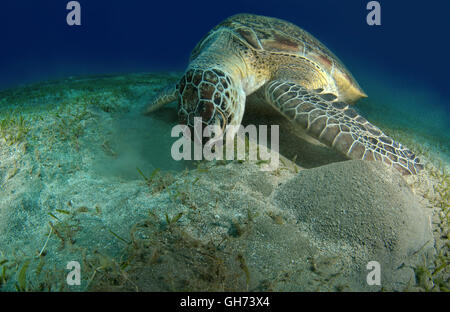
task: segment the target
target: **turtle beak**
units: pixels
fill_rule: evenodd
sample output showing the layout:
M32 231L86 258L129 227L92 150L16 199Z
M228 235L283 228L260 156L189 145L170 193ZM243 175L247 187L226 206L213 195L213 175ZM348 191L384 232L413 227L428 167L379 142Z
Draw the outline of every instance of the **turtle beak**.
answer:
M208 125L206 122L202 121L201 117L197 117L189 116L188 119L180 119L180 124L187 126L184 131L184 137L189 138L194 144L201 145L206 145L204 144L215 142L223 137L224 129L222 126L221 120L217 115L214 119L214 123ZM209 126L209 132L204 130Z
M207 124L201 121L201 126L194 126L195 130L194 138L196 144L200 142L204 145L208 144L212 144L222 139L223 139L226 129L227 121L224 114L218 109L211 123ZM205 128L208 128L208 131L205 132Z

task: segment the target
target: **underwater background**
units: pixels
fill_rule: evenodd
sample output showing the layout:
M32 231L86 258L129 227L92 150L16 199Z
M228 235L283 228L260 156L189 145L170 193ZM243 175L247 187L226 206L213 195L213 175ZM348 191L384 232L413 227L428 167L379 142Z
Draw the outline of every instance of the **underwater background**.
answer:
M449 3L437 0L427 1L381 1L382 26L367 26L366 19L368 1L353 0L344 2L332 0L310 1L178 1L174 2L158 1L146 2L137 0L123 1L80 1L82 8L82 26L69 27L66 23L66 1L3 1L0 12L0 90L28 83L77 75L106 74L164 71L184 71L191 50L206 32L228 16L245 12L277 17L290 21L312 33L338 56L349 69L377 107L374 111L361 104L362 113L370 113L374 121L410 128L428 138L440 141L448 154L449 112L450 108L449 79L450 64L447 60L450 43L447 39Z
M81 1L81 26L66 25L66 1L4 1L0 4L0 291L59 290L175 291L179 290L326 291L421 290L449 291L449 242L450 86L449 82L448 41L450 3L443 1L381 1L381 26L367 26L367 0L203 1ZM362 115L431 163L422 174L404 179L375 162L349 161L328 148L298 138L282 117L271 116L272 124L280 124L282 165L278 171L261 172L262 162L176 162L170 157L171 127L178 122L174 102L149 117L140 113L152 97L167 84L176 82L187 65L191 50L210 29L229 16L239 13L261 14L287 20L310 32L340 58L369 97L354 105ZM369 288L365 282L365 263L376 258L383 264L383 287ZM82 287L65 284L66 263L75 260L83 265ZM247 113L243 123L261 123L267 116Z

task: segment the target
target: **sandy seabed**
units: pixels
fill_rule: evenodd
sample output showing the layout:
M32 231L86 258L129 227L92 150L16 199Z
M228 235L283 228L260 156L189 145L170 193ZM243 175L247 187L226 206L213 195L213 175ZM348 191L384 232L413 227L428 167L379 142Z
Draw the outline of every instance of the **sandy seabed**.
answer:
M165 85L177 80L175 73L75 78L38 84L0 92L0 289L4 291L94 291L98 290L131 291L389 291L444 291L449 289L448 175L431 161L419 175L405 177L383 164L360 161L349 161L322 145L300 135L287 121L267 110L249 107L244 119L245 124L280 124L280 165L277 170L263 171L264 162L257 161L175 162L170 155L171 144L177 139L170 136L171 127L177 123L175 107L169 106L148 117L140 114L149 98ZM68 286L66 264L77 260L81 266L81 286ZM381 286L369 286L366 280L369 261L377 261L381 267Z

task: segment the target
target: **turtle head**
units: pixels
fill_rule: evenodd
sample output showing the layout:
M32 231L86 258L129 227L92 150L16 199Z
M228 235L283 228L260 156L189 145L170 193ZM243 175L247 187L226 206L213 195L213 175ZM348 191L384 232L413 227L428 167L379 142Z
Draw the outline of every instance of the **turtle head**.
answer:
M227 130L227 136L237 133L226 126L239 126L243 116L245 101L245 95L235 83L230 75L219 69L215 68L202 69L196 68L189 68L181 79L177 86L178 92L178 114L180 123L190 127L192 139L194 134L198 137L202 139L203 129L207 126L216 126L217 131L214 131L213 139L221 139ZM201 129L195 129L195 118L201 118ZM199 141L205 143L209 138L205 139Z

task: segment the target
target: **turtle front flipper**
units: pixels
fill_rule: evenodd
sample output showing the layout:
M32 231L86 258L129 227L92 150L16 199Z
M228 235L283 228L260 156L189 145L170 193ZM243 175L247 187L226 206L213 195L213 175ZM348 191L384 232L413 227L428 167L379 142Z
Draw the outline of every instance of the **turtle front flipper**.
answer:
M345 103L339 100L335 94L325 93L321 89L315 90L309 90L295 83L276 79L265 86L265 96L267 101L278 109L281 113L304 129L308 134L352 159L357 159L381 161L399 170L403 175L410 174L415 174L424 167L413 152L384 134L381 130L370 123Z
M151 101L151 102L144 111L143 114L148 114L152 113L156 111L165 105L175 101L177 100L177 96L178 92L176 86L177 85L170 85L166 87Z

